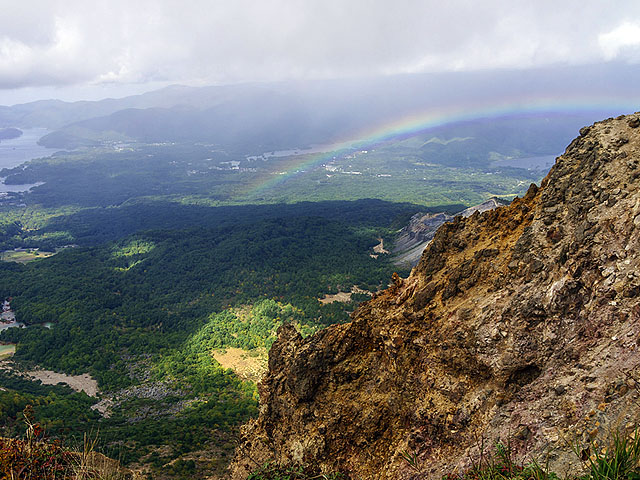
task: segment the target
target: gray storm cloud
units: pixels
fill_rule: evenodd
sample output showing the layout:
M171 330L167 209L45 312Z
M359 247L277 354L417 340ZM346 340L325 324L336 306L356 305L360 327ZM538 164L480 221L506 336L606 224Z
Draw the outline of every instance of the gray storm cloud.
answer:
M28 1L1 0L0 7L0 88L163 82L202 84L270 80L339 77L417 72L468 71L502 68L527 68L558 64L578 65L610 61L637 62L640 58L640 1L507 1L486 0L482 2L456 1L307 0L203 1L142 0L76 1L72 0Z

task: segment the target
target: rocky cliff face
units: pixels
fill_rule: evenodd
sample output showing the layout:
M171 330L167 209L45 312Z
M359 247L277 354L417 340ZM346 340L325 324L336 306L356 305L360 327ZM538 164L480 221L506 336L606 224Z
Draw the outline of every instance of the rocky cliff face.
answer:
M408 224L399 233L394 243L393 253L395 256L395 265L412 267L416 266L419 261L424 250L428 244L433 238L438 228L443 224L452 221L456 215L460 215L466 217L470 216L477 211L481 213L490 210L497 208L507 203L496 198L492 198L476 206L469 207L453 216L443 212L437 213L418 213L412 216Z
M508 439L519 457L543 456L558 473L578 468L579 462L566 443L583 442L613 425L623 429L634 424L640 411L634 378L640 367L640 127L639 114L604 121L583 129L538 188L533 184L526 195L507 206L442 225L408 279L395 278L395 285L360 307L349 324L332 327L303 340L292 327L283 326L270 354L268 373L260 384L261 410L259 418L247 426L232 469L232 478L241 478L258 463L272 458L280 462L310 462L330 471L350 472L353 478L433 478L469 464L478 455L480 446ZM419 474L401 457L403 451L416 455Z

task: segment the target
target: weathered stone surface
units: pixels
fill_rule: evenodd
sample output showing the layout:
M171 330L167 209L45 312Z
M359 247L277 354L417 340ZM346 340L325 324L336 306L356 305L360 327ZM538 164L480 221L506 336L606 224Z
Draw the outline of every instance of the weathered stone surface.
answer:
M270 355L269 371L260 385L261 411L259 418L245 427L243 440L232 466L232 477L239 479L258 462L275 459L281 462L307 461L330 471L341 470L363 479L439 478L443 473L467 466L477 456L480 437L486 446L508 438L520 458L549 454L550 466L561 474L580 465L565 440L584 441L586 433L613 425L635 425L639 416L636 388L628 384L640 369L640 275L640 176L634 175L640 156L640 133L635 116L606 120L583 129L538 188L533 185L524 198L514 200L511 205L442 225L408 279L396 279L394 286L360 307L349 324L332 327L304 340L289 327L283 327ZM423 471L418 477L402 457L402 451L414 452Z
M408 224L401 230L394 243L393 252L395 256L395 264L399 266L408 267L414 267L419 262L422 252L433 238L438 228L443 224L452 221L455 216L469 217L477 212L479 213L503 206L505 202L497 198L492 198L480 204L466 209L459 212L453 216L443 212L437 213L418 213L412 216ZM459 239L454 245L459 250L466 248L466 243Z

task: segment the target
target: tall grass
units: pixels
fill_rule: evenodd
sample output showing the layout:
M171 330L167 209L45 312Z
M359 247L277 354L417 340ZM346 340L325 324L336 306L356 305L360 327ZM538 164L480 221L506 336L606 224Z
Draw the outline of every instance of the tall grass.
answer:
M476 462L471 468L461 473L450 473L444 476L444 480L555 480L561 478L565 480L640 480L640 432L637 428L630 436L618 429L611 432L604 443L592 440L586 448L581 448L577 442L573 447L574 452L583 463L585 473L569 473L560 477L549 469L549 464L542 465L534 460L526 464L514 462L510 446L498 443L493 454L486 456L481 452L480 460ZM412 465L415 461L410 463L411 468L416 468Z
M23 412L23 418L27 428L23 439L0 438L0 479L5 480L134 480L134 473L123 469L117 461L110 459L95 451L98 436L92 437L85 434L82 445L77 451L66 448L56 441L47 441L43 431L33 418L33 411L28 405Z
M592 444L591 448L592 454L588 456L588 462L590 473L588 478L594 480L616 480L621 479L636 480L640 480L640 435L638 429L635 429L631 435L626 435L619 430L613 431L610 435L608 443L599 448L596 444Z

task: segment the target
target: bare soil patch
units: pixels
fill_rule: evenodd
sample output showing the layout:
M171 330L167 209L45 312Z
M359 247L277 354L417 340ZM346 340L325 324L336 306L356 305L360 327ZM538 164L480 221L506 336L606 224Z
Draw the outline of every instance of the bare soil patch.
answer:
M85 374L73 376L46 370L34 370L25 372L25 374L35 380L40 380L43 384L54 385L61 383L66 384L74 390L79 392L84 391L88 395L96 398L99 392L97 381L92 378L89 374Z
M323 298L318 300L323 304L327 304L335 302L343 302L345 303L350 301L352 293L350 292L341 292L331 295L325 295Z
M377 254L389 254L390 252L388 250L384 249L384 240L381 238L379 238L379 244L373 247L373 251Z
M215 360L224 368L230 368L240 377L245 380L249 380L256 383L260 380L267 369L268 359L268 355L266 349L262 348L249 351L238 348L229 347L229 348L213 351L212 354Z
M353 286L350 292L339 292L336 294L327 294L322 298L318 300L323 304L327 304L335 302L342 302L346 303L350 301L353 294L357 293L362 294L372 294L365 290L361 289L356 286Z
M88 374L77 375L73 376L47 370L38 369L29 371L19 369L14 362L0 355L4 360L0 362L0 369L9 370L21 376L30 378L33 380L39 380L46 385L55 385L62 383L67 385L77 392L84 391L88 396L97 397L100 392L98 386L97 381Z

